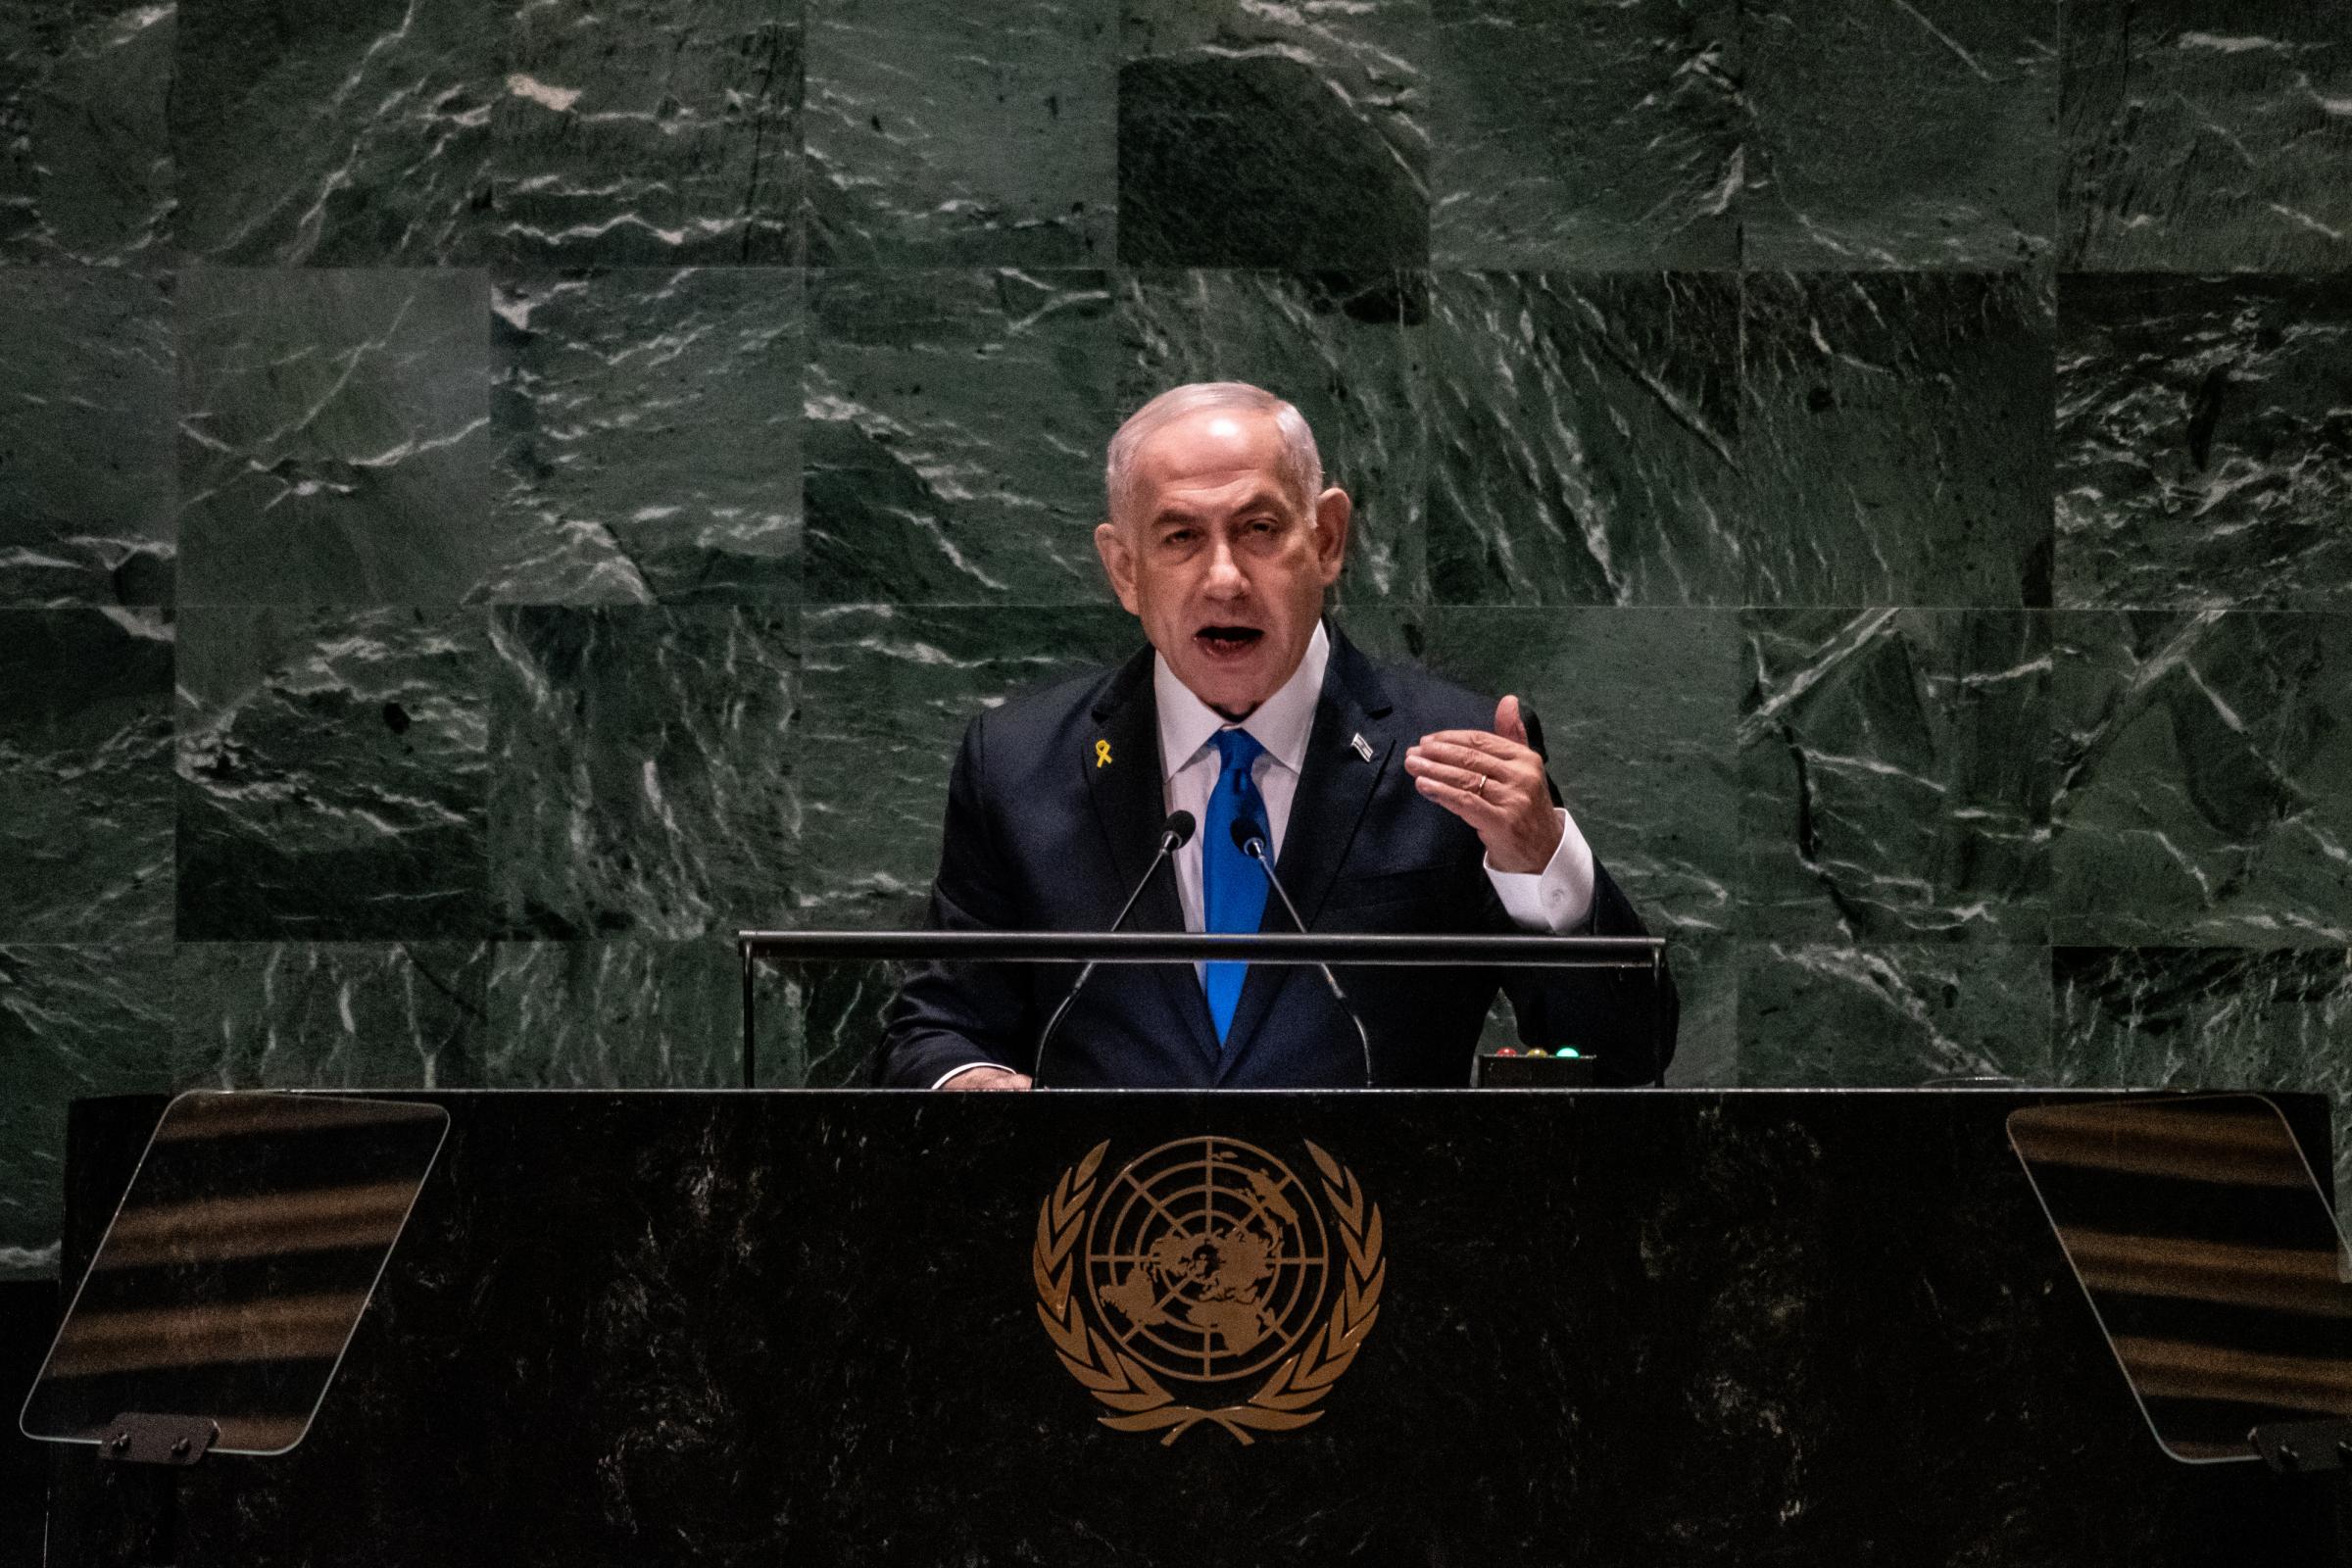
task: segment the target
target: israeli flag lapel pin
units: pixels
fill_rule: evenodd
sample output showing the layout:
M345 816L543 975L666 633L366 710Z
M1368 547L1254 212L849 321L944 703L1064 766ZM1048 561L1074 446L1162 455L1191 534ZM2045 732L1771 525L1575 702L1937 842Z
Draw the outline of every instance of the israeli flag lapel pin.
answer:
M1350 745L1362 760L1370 762L1374 756L1374 750L1368 740L1358 731L1351 738Z

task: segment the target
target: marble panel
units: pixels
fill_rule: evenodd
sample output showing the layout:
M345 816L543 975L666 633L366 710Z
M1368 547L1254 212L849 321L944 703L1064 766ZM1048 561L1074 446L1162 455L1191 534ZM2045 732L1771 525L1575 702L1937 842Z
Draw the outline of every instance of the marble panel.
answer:
M920 925L938 857L950 767L971 718L1010 695L1092 667L1115 664L1145 643L1137 621L1113 606L1029 609L840 606L808 611L805 619L806 719L800 767L808 822L795 923L816 927L903 927Z
M488 983L489 1032L485 1081L500 1088L727 1088L742 1083L740 969L734 944L721 937L679 942L636 940L498 943ZM762 1056L788 1052L787 1028L764 1028ZM785 1026L789 1012L763 1009L762 1024Z
M215 265L431 265L479 254L504 8L484 0L340 0L330 5L287 6L272 0L178 0L175 73L170 94L171 146L176 170L175 244L189 255Z
M150 262L164 246L173 188L166 110L172 75L177 6L108 0L18 0L0 11L0 262L104 266Z
M1858 7L1828 0L1776 0L1741 10L1739 39L1744 99L1752 120L1740 211L1746 265L1768 268L1996 270L2029 266L2049 253L2056 217L2059 0L1915 0Z
M0 1096L0 1279L56 1277L59 1271L63 1158L68 1105L75 1097L166 1091L173 1086L172 1012L168 980L172 951L164 944L116 946L0 946L0 1070L8 1091Z
M2341 947L2352 941L2352 616L2310 613L2061 612L2057 617L2053 935L2062 944L2087 946L2230 945Z
M1102 264L1112 260L1117 193L1117 8L1034 0L978 7L942 0L809 0L806 121L809 259L812 265L991 265L1040 267Z
M2051 631L2044 613L1884 609L1857 612L1755 611L1747 614L1749 679L1739 723L1741 838L1746 856L1740 924L1743 934L1794 942L1867 943L1932 939L2003 943L2046 941L2050 915Z
M2304 0L2244 0L2219 8L2193 0L2069 0L2063 56L2060 267L2087 270L2333 270L2352 261L2352 182L2344 178L2352 138L2352 10Z
M2051 602L2054 325L2048 287L2031 276L1929 273L1752 274L1745 281L1741 455L1755 491L1746 564L1751 604L2044 607Z
M1429 97L1432 261L1445 268L1629 270L1732 268L1739 262L1738 201L1743 181L1745 120L1737 56L1738 6L1730 0L1637 0L1613 5L1562 5L1553 0L1435 0Z
M1427 440L1415 389L1427 302L1427 280L1415 273L1306 273L1190 270L1133 271L1118 279L1117 313L1124 345L1119 406L1123 416L1174 385L1205 380L1242 380L1264 386L1296 404L1315 433L1327 482L1347 489L1353 503L1348 562L1335 592L1343 602L1418 601L1426 597L1423 549Z
M929 270L812 270L808 280L810 347L805 393L803 503L807 521L806 597L812 602L953 603L1093 603L1107 595L1091 531L1102 515L1102 454L1114 425L1118 340L1107 277L1100 271Z
M177 669L178 934L183 940L451 940L479 934L485 922L487 757L486 642L478 613L396 609L357 612L209 609L182 612Z
M174 813L172 800L173 628L159 612L117 610L0 610L0 941L142 943L170 940L173 915Z
M1976 1076L2005 1076L2033 1085L2052 1081L2050 950L2040 945L1869 944L1836 945L1743 941L1739 944L1739 1080L1743 1086L1906 1087Z
M172 336L170 286L162 280L129 272L43 268L0 270L0 342L5 342L11 384L0 392L0 604L163 605L171 603L175 553Z
M492 11L508 25L503 81L492 108L495 252L509 260L535 265L795 264L802 258L801 109L805 40L800 0L538 0Z
M2352 1193L2352 953L2340 949L2278 950L2059 948L2053 952L2056 1081L2072 1085L2242 1088L2324 1092L2335 1100L2335 1190Z
M2069 608L2352 609L2352 277L2297 278L2076 274L2059 279L2058 443L2056 598Z
M491 960L487 943L420 941L408 943L182 943L172 956L172 983L177 1083L188 1088L468 1088L486 1085L485 1059L489 1050L485 995Z
M1657 935L1720 933L1733 929L1740 852L1732 740L1739 722L1740 639L1737 612L1729 611L1489 610L1456 608L1414 612L1351 611L1339 616L1349 637L1378 659L1416 662L1492 698L1514 693L1539 715L1553 778L1588 841Z
M1429 133L1424 74L1429 45L1431 0L1353 0L1344 5L1262 5L1250 0L1126 0L1118 106L1119 261L1134 266L1337 268L1418 267L1429 262Z
M1664 1076L1668 1088L1726 1088L1740 1085L1740 942L1720 935L1671 932L1668 961L1681 1007L1675 1054Z
M1741 467L1739 396L1740 286L1736 278L1701 275L1445 273L1434 281L1426 393L1433 445L1428 555L1433 598L1440 603L1595 604L1737 604L1745 587L1741 561L1748 486Z
M495 927L504 936L573 939L626 935L677 940L787 922L793 904L801 811L799 616L794 608L527 607L498 610L492 621L490 859Z
M482 274L467 271L200 270L180 280L179 469L183 603L245 605L449 605L478 595L505 555L491 510L488 394L488 290Z
M898 991L903 966L891 962L846 962L764 965L760 977L758 1080L761 1087L870 1087L883 1030L883 1012ZM919 911L906 923L919 923Z
M520 552L497 568L483 591L505 603L678 602L791 599L799 589L800 499L801 272L791 268L518 274L498 279L492 303L493 417L503 536Z

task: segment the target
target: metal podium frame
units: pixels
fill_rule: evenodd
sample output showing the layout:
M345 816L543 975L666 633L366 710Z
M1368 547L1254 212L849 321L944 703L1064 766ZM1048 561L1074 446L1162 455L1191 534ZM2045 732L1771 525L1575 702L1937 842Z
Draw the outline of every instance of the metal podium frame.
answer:
M1663 978L1667 939L1655 937L1575 937L1520 934L1259 933L1254 934L1028 932L989 930L747 930L737 933L741 967L742 1088L756 1088L756 970L760 959L835 960L915 959L1068 963L1152 963L1234 960L1295 964L1364 964L1383 967L1446 967L1485 965L1554 968L1648 969L1654 994Z

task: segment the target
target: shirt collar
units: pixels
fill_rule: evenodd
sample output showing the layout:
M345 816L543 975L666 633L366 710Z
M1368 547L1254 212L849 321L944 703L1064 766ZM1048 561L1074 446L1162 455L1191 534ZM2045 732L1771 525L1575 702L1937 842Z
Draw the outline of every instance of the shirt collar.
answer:
M1319 619L1298 667L1284 684L1241 724L1274 760L1295 773L1302 772L1305 752L1328 662L1331 644ZM1201 752L1227 722L1180 681L1163 659L1154 653L1153 681L1164 778L1171 777Z

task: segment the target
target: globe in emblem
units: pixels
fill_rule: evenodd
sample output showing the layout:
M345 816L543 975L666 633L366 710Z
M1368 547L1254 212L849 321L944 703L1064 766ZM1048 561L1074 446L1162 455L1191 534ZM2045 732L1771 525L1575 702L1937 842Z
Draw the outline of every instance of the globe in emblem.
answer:
M1324 1222L1312 1196L1285 1164L1261 1149L1230 1138L1204 1137L1170 1142L1134 1159L1115 1176L1095 1205L1084 1253L1085 1278L1098 1314L1123 1351L1161 1375L1193 1382L1215 1382L1258 1373L1288 1353L1319 1320L1329 1283L1330 1261Z

